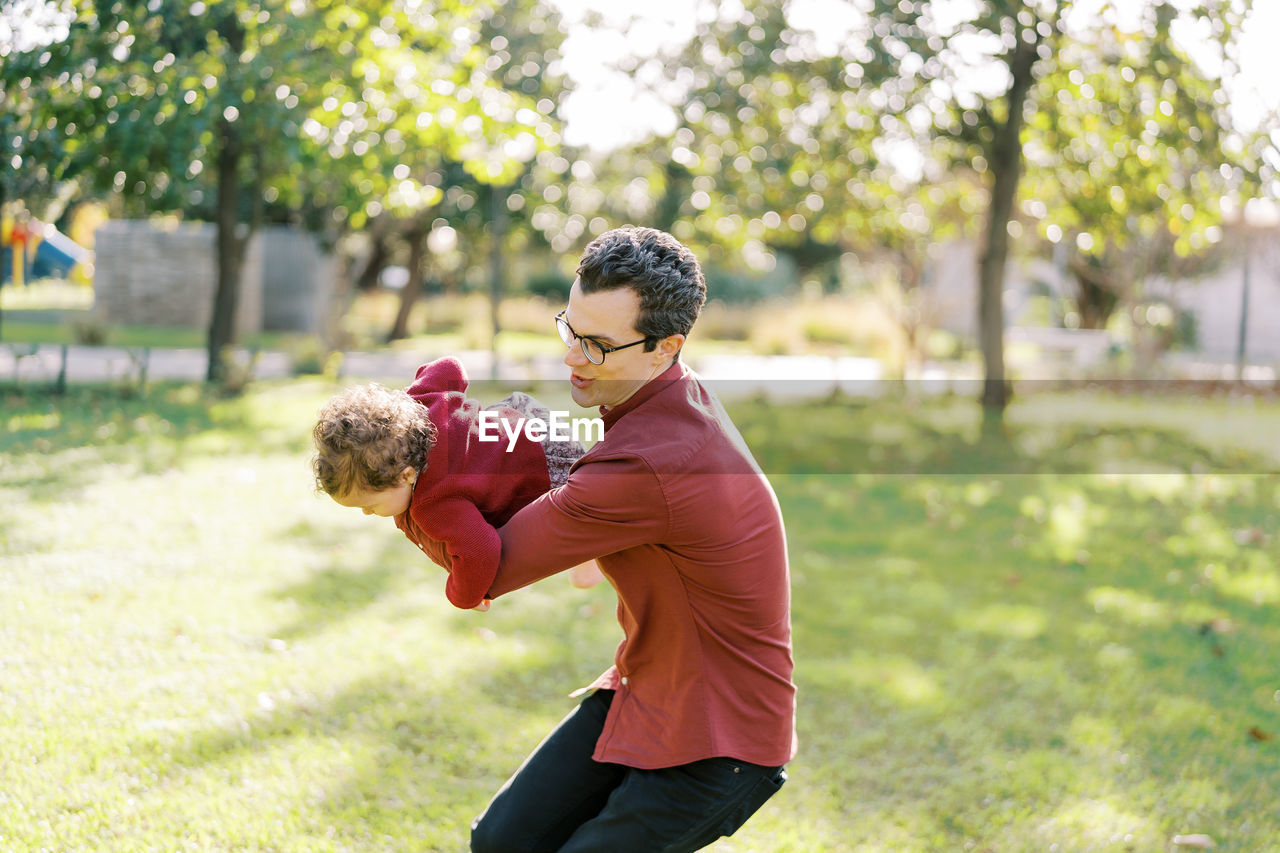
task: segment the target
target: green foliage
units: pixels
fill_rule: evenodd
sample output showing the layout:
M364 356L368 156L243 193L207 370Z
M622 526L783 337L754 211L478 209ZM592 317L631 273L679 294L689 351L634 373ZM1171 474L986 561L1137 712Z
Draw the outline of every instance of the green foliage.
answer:
M730 303L755 303L775 294L781 289L777 280L758 274L752 274L726 269L718 265L708 265L704 270L709 299L715 299Z
M547 272L532 276L526 281L526 288L531 294L552 301L567 301L574 280L557 272Z

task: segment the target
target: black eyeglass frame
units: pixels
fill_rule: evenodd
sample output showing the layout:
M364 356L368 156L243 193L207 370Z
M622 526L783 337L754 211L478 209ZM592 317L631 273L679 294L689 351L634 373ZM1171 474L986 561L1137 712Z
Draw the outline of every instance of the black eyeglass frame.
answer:
M651 335L634 342L612 347L605 345L596 338L580 336L572 328L565 316L567 308L558 313L555 317L558 333L566 346L572 346L574 340L578 342L580 350L590 363L597 365L603 364L606 356L610 353L649 342L654 339ZM588 342L601 350L601 361L595 361L588 349Z

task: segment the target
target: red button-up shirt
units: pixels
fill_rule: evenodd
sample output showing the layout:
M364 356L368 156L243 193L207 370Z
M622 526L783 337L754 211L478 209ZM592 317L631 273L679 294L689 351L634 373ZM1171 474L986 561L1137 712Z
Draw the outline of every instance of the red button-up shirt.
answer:
M591 686L617 690L593 759L647 769L674 766L712 757L729 757L769 766L786 764L795 754L795 693L791 639L789 577L783 522L774 493L720 404L692 371L678 362L622 404L602 412L607 434L573 467L567 483L532 502L499 530L503 552L490 597L497 597L594 557L618 594L617 616L626 636L617 649L614 665Z

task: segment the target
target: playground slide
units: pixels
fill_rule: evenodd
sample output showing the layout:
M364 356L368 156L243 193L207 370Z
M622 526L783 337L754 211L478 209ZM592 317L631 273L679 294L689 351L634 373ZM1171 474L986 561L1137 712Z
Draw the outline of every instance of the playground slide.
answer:
M51 277L66 277L76 265L91 260L92 252L72 240L49 223L38 227L35 233L25 237L21 242L7 241L0 252L0 283L6 283L16 274L21 277L20 281ZM26 266L14 269L21 260L13 257L14 250L25 251Z

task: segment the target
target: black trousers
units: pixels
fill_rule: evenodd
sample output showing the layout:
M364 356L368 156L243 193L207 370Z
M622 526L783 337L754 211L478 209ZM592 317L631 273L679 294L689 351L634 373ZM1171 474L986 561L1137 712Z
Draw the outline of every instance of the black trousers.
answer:
M714 758L672 768L643 770L591 760L614 692L600 689L584 699L533 752L472 824L471 850L476 853L676 853L699 850L722 836L731 835L780 788L787 778L784 768L760 766L733 759Z

